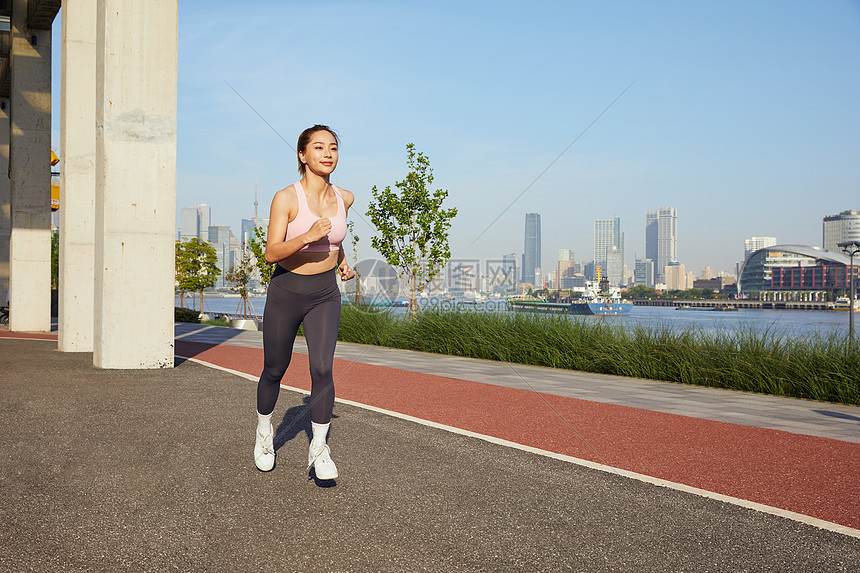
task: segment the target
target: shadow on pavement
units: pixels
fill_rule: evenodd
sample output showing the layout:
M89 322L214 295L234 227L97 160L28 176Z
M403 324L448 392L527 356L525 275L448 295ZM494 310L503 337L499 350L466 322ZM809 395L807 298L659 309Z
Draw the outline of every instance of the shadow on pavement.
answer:
M824 410L813 410L814 412L822 415L845 420L854 421L860 423L860 416L855 416L843 413Z
M305 443L310 444L312 437L312 431L310 409L310 397L305 395L301 405L291 407L286 410L282 419L275 431L274 444L276 452L288 442L298 437L303 432L305 436ZM324 480L316 477L315 471L311 468L308 479L313 480L316 486L323 488L329 488L337 485L336 480ZM332 420L337 419L337 415L332 415Z
M302 405L292 407L287 409L283 417L281 422L275 430L274 445L276 451L280 449L283 445L297 437L300 433L304 432L308 445L312 437L310 409L310 397L304 397Z
M208 342L215 344L222 343L238 336L245 331L227 327L202 324L186 323L175 323L174 331L177 338L187 335L192 334L199 338L203 338Z

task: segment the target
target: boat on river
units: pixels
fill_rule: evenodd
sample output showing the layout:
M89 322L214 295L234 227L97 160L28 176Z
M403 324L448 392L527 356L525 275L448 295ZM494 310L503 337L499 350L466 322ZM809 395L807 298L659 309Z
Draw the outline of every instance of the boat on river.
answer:
M850 297L842 296L841 297L837 297L833 304L833 309L838 310L849 310L851 305ZM855 299L854 304L854 311L860 311L860 299Z
M614 287L601 291L589 280L585 285L585 290L580 298L567 303L556 303L534 298L522 297L514 297L507 299L506 303L508 310L560 314L612 316L629 314L633 307L632 301L623 299L618 288Z
M694 306L686 304L675 307L675 310L688 311L706 311L729 312L739 311L738 306L727 304L717 304L714 306Z
M629 314L635 304L630 300L626 300L621 297L620 288L616 287L611 287L601 291L592 281L586 282L585 290L580 298L575 300L570 303L571 308L570 313L580 315L598 315L602 316L611 315L624 315Z

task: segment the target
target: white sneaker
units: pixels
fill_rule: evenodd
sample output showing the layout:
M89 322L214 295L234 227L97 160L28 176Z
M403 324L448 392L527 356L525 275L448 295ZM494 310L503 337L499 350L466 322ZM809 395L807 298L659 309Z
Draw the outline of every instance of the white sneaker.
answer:
M338 472L335 464L330 457L330 447L326 444L317 447L312 441L309 448L308 463L308 470L314 467L317 478L321 480L331 480L338 477Z
M254 458L256 467L261 471L267 472L273 469L275 462L275 452L273 442L274 432L270 423L266 434L261 433L259 427L256 432L256 441L254 449Z

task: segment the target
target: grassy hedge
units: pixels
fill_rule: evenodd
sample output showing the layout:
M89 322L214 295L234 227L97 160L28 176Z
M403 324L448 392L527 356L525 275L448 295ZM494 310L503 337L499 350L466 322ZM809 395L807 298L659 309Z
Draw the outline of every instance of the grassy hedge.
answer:
M200 323L199 315L199 311L193 309L187 308L175 307L174 314L174 320L177 322L196 323Z
M468 357L698 385L860 405L860 347L849 348L846 340L835 335L800 340L781 336L778 331L755 332L750 329L707 334L692 330L674 331L667 327L627 328L617 324L574 317L521 313L481 313L465 311L425 310L414 322L385 311L361 309L345 304L342 308L339 339L344 341Z

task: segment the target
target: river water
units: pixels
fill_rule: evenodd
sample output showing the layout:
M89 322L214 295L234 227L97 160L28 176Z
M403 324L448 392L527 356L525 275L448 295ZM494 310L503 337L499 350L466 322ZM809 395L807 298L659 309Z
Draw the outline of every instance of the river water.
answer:
M635 306L629 315L600 317L596 316L579 316L571 318L592 321L602 321L626 327L665 328L678 331L690 329L708 334L736 331L763 333L768 332L773 335L800 338L832 335L847 336L849 319L847 311L786 310L742 309L736 312L717 312L705 310L678 311L671 307ZM492 299L476 304L455 299L424 301L423 307L434 303L447 310L457 309L480 312L507 312L504 299ZM239 299L231 297L204 297L204 311L212 313L236 313ZM265 306L265 297L251 297L250 301L257 315L262 316ZM394 307L389 312L403 314L406 309ZM193 304L186 297L185 306ZM855 315L855 322L860 321L860 315ZM192 307L197 308L196 299Z

